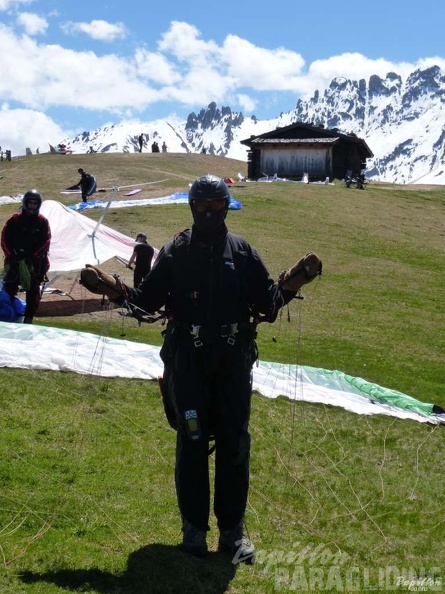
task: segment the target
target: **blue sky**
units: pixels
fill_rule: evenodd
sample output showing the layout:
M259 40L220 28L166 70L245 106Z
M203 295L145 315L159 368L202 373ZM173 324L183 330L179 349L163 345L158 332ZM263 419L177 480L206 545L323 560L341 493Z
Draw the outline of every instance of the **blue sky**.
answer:
M435 64L445 66L443 40L444 2L427 0L408 6L405 0L376 0L371 3L346 1L335 3L325 0L301 3L294 0L278 0L268 3L234 0L211 4L208 0L162 1L152 5L144 0L0 0L0 145L22 155L26 146L34 146L44 137L50 142L110 123L126 120L149 121L175 116L185 120L190 112L198 112L212 101L260 119L269 119L292 109L298 99L310 97L316 89L323 90L334 77L367 78L374 73L384 77L391 70L404 77L416 68Z

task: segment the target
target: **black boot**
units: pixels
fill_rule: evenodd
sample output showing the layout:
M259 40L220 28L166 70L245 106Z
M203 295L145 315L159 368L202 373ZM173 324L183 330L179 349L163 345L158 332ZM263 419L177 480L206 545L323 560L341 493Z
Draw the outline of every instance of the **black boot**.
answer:
M32 324L33 322L33 317L31 316L26 316L26 314L23 320L23 323L28 324Z
M188 553L198 557L203 557L207 555L208 550L206 540L206 532L194 526L184 518L182 527L183 533L182 549Z
M220 534L219 538L218 551L223 552L228 552L233 556L232 561L233 564L237 564L243 562L247 564L254 564L256 559L255 554L255 550L253 545L249 538L245 533L243 527L243 522L240 522L237 526L231 529L227 530L220 529Z

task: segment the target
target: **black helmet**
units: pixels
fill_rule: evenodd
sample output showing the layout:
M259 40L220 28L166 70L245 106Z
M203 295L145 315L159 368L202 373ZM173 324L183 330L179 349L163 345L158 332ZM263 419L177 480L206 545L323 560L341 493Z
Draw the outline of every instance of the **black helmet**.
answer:
M193 200L216 200L225 199L228 207L230 200L230 191L224 180L216 176L208 174L195 180L190 189L188 199L189 204L192 205Z
M36 189L32 189L27 191L24 195L22 201L22 210L27 214L38 214L42 203L41 195ZM29 209L28 204L29 200L36 201L38 205L36 209Z
M195 229L204 236L215 239L228 230L225 225L225 219L227 214L230 201L230 193L227 185L221 178L208 174L197 179L191 186L188 199L191 209L194 221Z
M146 243L147 241L147 237L145 233L141 232L139 233L138 233L135 240L136 242L140 239L142 242Z

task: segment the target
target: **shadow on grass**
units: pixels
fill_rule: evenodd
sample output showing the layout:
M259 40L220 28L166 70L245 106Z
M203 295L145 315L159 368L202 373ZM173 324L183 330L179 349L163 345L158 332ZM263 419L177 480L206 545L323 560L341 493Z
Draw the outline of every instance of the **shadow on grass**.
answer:
M96 592L100 594L200 594L221 594L226 592L235 574L236 566L232 564L230 555L212 552L202 559L195 558L183 552L176 546L153 544L144 547L130 554L125 571L121 573L113 573L96 568L86 569L63 569L41 573L31 572L23 572L20 576L21 581L28 584L40 582L50 583L69 591Z

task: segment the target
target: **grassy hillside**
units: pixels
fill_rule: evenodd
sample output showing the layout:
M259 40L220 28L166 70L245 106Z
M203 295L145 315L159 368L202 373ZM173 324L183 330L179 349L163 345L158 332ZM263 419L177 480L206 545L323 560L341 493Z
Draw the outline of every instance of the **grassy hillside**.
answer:
M362 417L324 406L254 397L252 416L252 481L247 527L260 553L257 566L234 568L229 560L214 552L205 560L190 559L175 547L181 538L173 484L174 434L165 423L156 382L99 379L75 374L1 369L0 516L0 546L4 567L0 579L0 592L33 594L78 591L96 593L255 593L321 591L406 591L423 585L418 579L426 576L429 591L445 590L444 554L442 450L445 429L384 417ZM324 276L304 289L305 300L295 301L273 326L260 326L258 343L261 359L311 365L346 372L445 407L444 377L445 199L441 188L371 184L363 191L345 187L288 183L235 183L231 194L243 203L242 210L228 212L229 229L244 236L258 248L274 277L310 249L323 257ZM83 167L97 176L99 188L142 184L140 197L161 196L188 189L189 182L207 171L230 178L246 171L246 164L209 155L166 154L114 155L38 155L0 164L0 195L15 195L36 186L46 198L72 203L74 197L59 194L59 190L78 181L77 167ZM144 229L156 248L191 222L188 206L118 208L107 213L105 223L130 235ZM135 321L118 315L62 317L48 313L35 322L160 344L160 325L139 327ZM0 207L0 224L16 209L9 205ZM215 550L216 534L214 523L208 541ZM97 220L101 211L87 211L87 215Z

